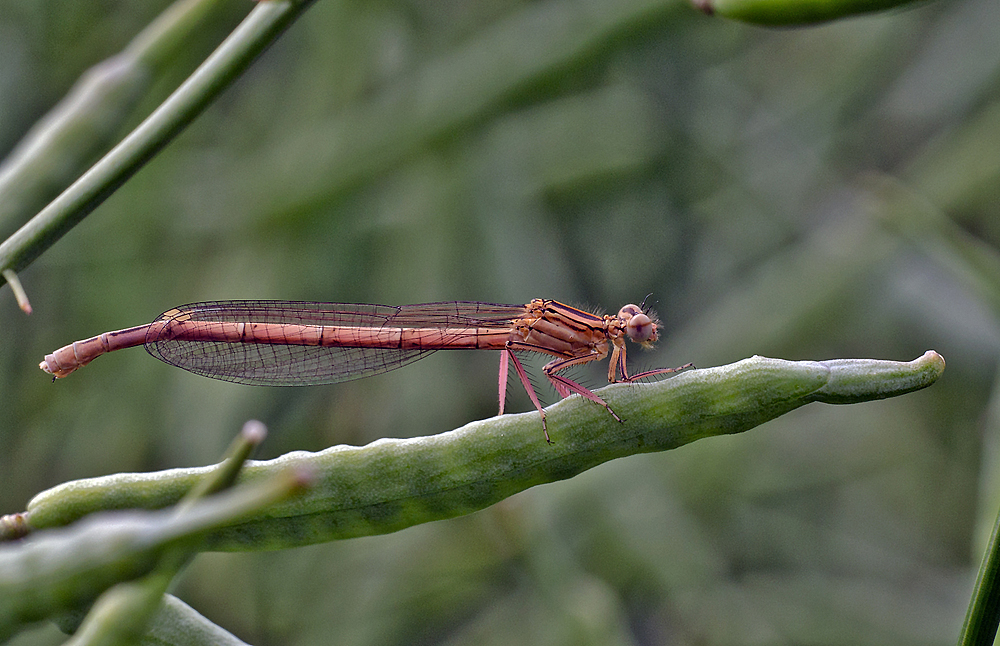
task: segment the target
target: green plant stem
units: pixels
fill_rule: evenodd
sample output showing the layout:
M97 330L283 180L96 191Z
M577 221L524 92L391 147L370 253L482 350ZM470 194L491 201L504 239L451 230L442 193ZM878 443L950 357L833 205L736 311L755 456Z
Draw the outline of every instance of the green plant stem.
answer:
M980 568L970 604L959 641L959 646L988 646L994 644L997 629L1000 624L1000 516L999 514Z
M21 310L30 315L33 311L26 293L16 273L10 269L4 269L0 274L13 291L16 301Z
M707 14L752 23L773 26L801 25L822 22L890 9L899 6L915 2L915 0L694 0L694 5Z
M603 408L574 396L548 409L549 431L555 444L546 445L537 412L495 417L438 435L408 439L382 439L363 447L337 446L317 453L297 452L266 462L249 462L240 476L241 480L256 480L290 464L305 464L317 474L317 485L292 503L273 506L260 515L209 534L202 548L229 551L279 549L338 539L393 532L418 523L453 517L482 509L529 487L568 478L606 461L633 454L672 449L704 437L742 432L810 402L854 403L900 395L932 384L945 368L939 354L930 352L909 363L871 360L837 360L821 362L795 362L756 357L718 368L690 371L654 384L620 384L597 391L626 422L618 424ZM37 495L28 505L28 523L35 528L63 525L95 511L133 507L156 508L172 505L204 475L205 467L146 474L124 474L67 483Z
M79 79L62 100L34 125L0 166L0 230L13 230L13 224L35 213L62 191L111 145L125 122L133 117L136 107L151 89L172 67L179 51L189 46L192 34L212 23L214 17L232 10L224 0L177 0L154 20L119 53L90 67Z
M82 610L63 613L53 619L64 631L74 636L66 645L83 646L126 646L147 639L161 643L176 643L172 640L164 641L165 635L155 636L165 630L171 633L185 626L196 635L214 638L217 631L223 633L222 643L231 642L236 638L219 629L208 633L204 630L207 620L179 602L171 603L165 592L196 553L185 546L179 546L162 552L154 570L139 579L119 583L104 591L84 616ZM266 428L260 421L248 421L225 453L225 458L173 507L175 517L184 515L206 497L230 486L251 453L266 438Z
M133 510L94 516L74 526L29 537L19 542L0 546L0 640L6 639L26 624L63 612L75 610L90 603L111 585L146 575L167 563L167 576L204 542L199 537L205 533L256 513L279 501L299 493L312 482L309 467L282 469L272 478L200 501L179 513L172 509L155 512ZM162 581L152 581L153 591L165 585Z
M154 618L144 639L143 644L162 646L175 644L179 646L244 646L245 642L213 623L179 599L169 594L165 596L158 612Z
M170 594L163 594L157 608L148 625L148 630L137 639L132 639L130 643L142 646L246 646L244 642L205 617L176 597ZM49 618L65 633L72 634L78 630L82 622L82 618L73 621L73 613L65 613L63 616Z
M223 490L231 486L236 480L245 463L250 457L253 452L265 439L267 432L264 424L256 420L249 420L243 427L226 451L222 462L209 474L187 493L177 506L177 511L181 512L205 497Z
M311 1L271 0L258 4L238 27L194 73L156 110L120 143L39 213L0 245L0 270L9 269L16 271L24 268L92 211L134 174L188 124L226 87L309 5Z

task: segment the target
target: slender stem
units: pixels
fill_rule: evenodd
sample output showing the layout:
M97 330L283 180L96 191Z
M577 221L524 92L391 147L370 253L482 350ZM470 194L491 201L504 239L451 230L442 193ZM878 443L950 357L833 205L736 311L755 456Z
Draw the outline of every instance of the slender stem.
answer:
M92 602L111 586L153 573L165 564L168 570L145 590L137 590L139 599L127 589L124 598L112 599L110 623L104 621L108 615L100 611L94 619L100 632L114 631L122 614L142 610L147 617L137 617L143 624L155 607L170 576L203 542L202 536L301 494L314 481L307 469L290 467L263 481L233 489L200 501L179 513L172 509L156 512L132 510L90 519L64 531L51 533L0 549L0 641L4 641L27 625L69 611L76 611ZM137 643L136 639L121 638L101 643ZM120 626L127 631L137 627L133 624Z
M297 17L307 8L311 1L271 0L258 4L238 27L194 73L156 110L119 144L39 213L0 245L0 269L18 270L25 267L97 207L164 147L209 104L224 89Z
M0 165L0 229L7 234L18 224L40 210L76 179L120 138L121 127L136 117L136 110L152 89L178 66L178 53L190 47L191 39L221 16L232 12L233 6L224 0L175 0L122 50L88 68L67 93L46 115L39 119Z
M103 592L80 623L71 627L73 638L66 642L66 646L83 646L97 643L106 644L138 643L154 626L158 615L161 621L183 619L186 626L194 618L185 613L183 617L166 609L173 604L164 604L166 590L197 553L186 546L175 546L160 554L156 568L141 578L119 583ZM175 517L180 517L194 509L208 496L230 486L234 481L251 453L266 436L266 429L260 421L252 420L244 425L243 429L227 450L224 460L205 476L173 509ZM63 622L72 621L76 612L63 617ZM205 622L202 618L195 622L196 626Z
M11 287L18 305L25 313L31 315L32 309L26 293L16 273L10 269L5 269L0 273Z
M959 641L959 646L988 646L993 644L1000 621L1000 515L998 515L990 540L979 571L975 587Z
M267 430L264 424L256 420L249 420L243 427L240 432L226 451L223 459L218 468L210 473L188 492L182 500L177 505L178 512L182 512L205 497L229 487L234 483L240 471L253 452L266 438Z
M161 608L153 620L145 643L174 644L186 644L190 646L248 646L243 641L214 623L173 595L167 594L164 598Z
M912 3L916 0L693 0L694 5L707 14L753 23L774 26L810 24L874 12L883 11L899 6Z

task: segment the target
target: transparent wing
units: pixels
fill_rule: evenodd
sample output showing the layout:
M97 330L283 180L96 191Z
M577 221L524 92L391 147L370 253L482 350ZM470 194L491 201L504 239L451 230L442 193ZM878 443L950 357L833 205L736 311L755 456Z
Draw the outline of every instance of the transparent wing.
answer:
M508 329L513 319L525 314L525 306L469 302L445 302L400 306L274 301L215 301L187 305L164 312L150 327L145 346L149 353L167 363L201 375L232 382L257 385L313 385L335 383L387 372L428 355L438 349L403 349L357 345L325 346L294 344L248 342L212 339L210 322L258 323L391 329L404 328L448 328L458 338L465 329ZM184 339L157 337L155 323L170 320L193 322L205 321L204 336L188 334Z

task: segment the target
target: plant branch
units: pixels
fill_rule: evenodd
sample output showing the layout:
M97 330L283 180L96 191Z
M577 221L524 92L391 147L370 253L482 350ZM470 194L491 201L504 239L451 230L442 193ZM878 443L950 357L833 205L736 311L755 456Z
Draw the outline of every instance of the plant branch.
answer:
M633 454L672 449L701 438L742 432L813 401L840 404L869 401L903 394L931 385L946 365L940 355L932 351L909 363L873 360L791 361L754 357L727 366L686 372L654 384L618 384L597 391L626 422L618 423L600 407L574 396L548 409L549 431L555 445L546 445L537 412L497 417L472 423L451 432L410 439L382 439L363 447L336 446L317 453L295 452L267 462L248 462L240 481L261 479L290 464L306 464L316 475L316 485L292 503L275 505L258 515L209 534L202 547L209 550L240 551L275 549L396 531L412 525L466 514L486 507L532 486L568 478L606 461ZM64 525L96 511L134 507L158 508L174 504L205 474L206 467L141 474L121 474L63 484L36 496L28 505L27 522L34 528Z
M29 264L91 212L133 175L201 112L224 89L309 5L311 1L272 0L259 3L239 26L177 90L129 135L46 207L0 245L0 270L20 270Z

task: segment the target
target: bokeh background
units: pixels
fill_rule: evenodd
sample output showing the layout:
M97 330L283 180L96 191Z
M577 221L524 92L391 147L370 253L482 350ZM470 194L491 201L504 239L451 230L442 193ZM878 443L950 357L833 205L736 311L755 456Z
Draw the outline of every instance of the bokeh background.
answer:
M177 140L81 224L21 274L36 312L24 317L6 289L0 296L0 513L20 511L34 493L75 478L213 463L245 420L262 419L272 430L258 457L444 431L496 413L496 356L442 352L393 374L341 385L309 388L256 388L211 381L162 365L138 349L109 355L54 386L36 367L43 355L71 341L149 321L165 309L203 299L270 298L395 304L454 299L520 303L539 296L612 311L651 293L666 332L656 351L632 357L636 366L719 365L757 354L790 359L857 357L910 360L933 348L949 362L942 380L927 391L859 406L809 406L742 435L707 439L672 452L616 460L568 481L531 489L481 513L390 534L276 553L200 555L176 593L219 624L253 644L950 644L957 638L986 536L1000 507L994 377L998 351L1000 200L1000 5L994 0L937 0L903 10L807 28L767 29L708 18L678 0L388 1L321 0ZM120 51L167 3L0 2L0 153L7 153L88 67ZM230 14L191 39L172 79L147 98L151 110L249 10L234 2ZM13 640L19 646L60 642L56 628L42 626ZM600 366L576 374L594 388L604 379ZM514 388L509 411L530 409ZM24 220L0 222L4 238Z

